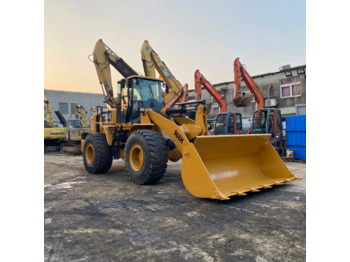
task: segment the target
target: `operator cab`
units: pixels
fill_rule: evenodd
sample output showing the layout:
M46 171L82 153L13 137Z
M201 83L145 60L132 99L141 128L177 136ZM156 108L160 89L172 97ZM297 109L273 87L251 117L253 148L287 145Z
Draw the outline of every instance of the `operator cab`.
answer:
M160 112L163 107L162 94L162 80L152 79L154 78L141 77L133 76L122 80L118 83L117 90L117 111L120 106L120 111L124 118L124 122L131 122L132 124L140 122L140 108L145 109L150 108L156 112Z
M242 133L242 115L239 113L232 112L228 112L226 113L222 113L218 114L215 123L215 135L240 134Z
M281 136L283 130L281 113L279 109L260 109L255 112L253 116L253 120L252 133L255 134L271 134L272 136L277 138ZM277 116L276 122L277 124L276 129L274 125L275 121L275 115L274 111L276 110ZM275 135L275 130L277 130L277 132Z

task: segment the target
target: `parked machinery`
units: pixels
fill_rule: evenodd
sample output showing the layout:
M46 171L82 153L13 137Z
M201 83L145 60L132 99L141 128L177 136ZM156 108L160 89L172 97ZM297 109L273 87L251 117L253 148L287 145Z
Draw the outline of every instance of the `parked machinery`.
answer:
M247 132L254 134L270 134L271 136L270 141L276 150L280 155L285 155L285 138L283 135L282 118L280 109L274 108L264 108L264 99L262 94L258 87L252 78L240 62L238 57L234 62L234 71L235 93L235 99L233 100L234 104L238 107L245 107L249 105L253 95L256 102L256 109L258 109L254 112L253 119L252 128ZM241 78L244 81L251 93L250 95L243 95L241 92Z
M105 86L106 92L111 95L105 100L111 108L106 110L97 110L96 114L92 116L90 132L82 142L84 165L88 172L93 174L106 173L112 165L112 159L124 158L127 170L132 181L137 184L153 184L160 180L166 171L167 161L171 156L171 151L178 150L182 159L182 165L181 174L184 185L191 194L197 197L226 200L235 195L244 195L250 191L257 192L261 188L267 188L273 185L278 185L297 178L288 169L268 141L268 135L214 136L209 136L206 118L206 109L204 101L181 103L169 108L163 108L162 98L161 79L133 75L122 79L118 83L116 97L113 96L113 89L111 85ZM106 49L102 41L96 44L93 55L95 64L100 81L105 82L104 77L108 77L108 58L106 63ZM194 121L186 117L187 112L195 110L196 116Z
M67 124L66 135L65 139L60 140L60 147L62 152L73 154L81 154L81 140L85 138L90 131L90 125L87 119L87 113L84 107L78 104L76 106L74 114L75 118L68 119Z
M199 100L201 99L201 95L202 87L204 87L215 100L217 102L220 109L220 113L216 117L214 130L209 134L218 135L233 134L237 135L242 133L242 117L241 113L235 112L226 112L227 108L226 101L210 82L197 70L196 71L194 76L195 80L195 87L196 99Z
M46 118L45 120L44 118L44 151L46 151L48 145L49 146L58 146L58 141L66 136L66 128L64 127L55 127L53 122L53 118L52 107L46 97L45 95L44 97L44 110Z

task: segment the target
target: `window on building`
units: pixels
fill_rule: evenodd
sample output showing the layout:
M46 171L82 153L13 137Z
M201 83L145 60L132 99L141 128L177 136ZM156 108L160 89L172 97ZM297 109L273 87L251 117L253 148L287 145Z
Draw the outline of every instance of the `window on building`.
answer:
M76 106L78 104L74 103L71 103L71 114L73 114L75 112Z
M212 102L212 107L218 107L218 103L216 101L212 96L210 99L211 104Z
M68 103L59 103L59 111L63 114L68 114Z
M300 77L291 77L280 81L281 97L282 98L292 97L301 96L301 84Z

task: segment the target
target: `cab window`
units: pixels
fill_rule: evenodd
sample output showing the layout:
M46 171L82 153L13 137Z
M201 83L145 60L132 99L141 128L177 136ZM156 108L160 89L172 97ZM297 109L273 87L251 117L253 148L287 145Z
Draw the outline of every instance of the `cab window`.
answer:
M215 133L216 135L225 134L226 120L226 114L222 114L224 115L218 115L216 120L215 127Z

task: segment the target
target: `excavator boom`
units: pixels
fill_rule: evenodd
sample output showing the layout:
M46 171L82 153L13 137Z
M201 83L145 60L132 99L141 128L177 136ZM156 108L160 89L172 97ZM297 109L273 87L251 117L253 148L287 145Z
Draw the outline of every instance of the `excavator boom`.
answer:
M234 104L238 107L245 107L249 105L250 104L251 96L241 96L241 77L245 83L250 91L252 93L257 104L257 109L265 108L264 107L264 101L263 96L259 89L252 78L245 69L241 63L240 64L239 58L236 58L234 62L234 74L235 90L236 96L235 94L235 99L233 100Z
M113 89L111 76L110 65L111 65L124 77L128 77L134 75L138 75L136 71L129 66L125 61L110 49L107 45L103 43L102 39L99 39L95 45L93 53L93 61L95 65L100 84L103 88L103 92L105 96L105 103L109 104L113 108L115 108L117 103L113 95Z
M188 84L185 84L183 88L183 91L181 101L183 103L188 101Z
M218 104L220 108L220 113L226 112L226 108L227 108L225 100L215 88L199 71L200 70L196 70L194 77L195 79L195 85L196 95L196 99L199 100L201 99L201 94L202 86L206 89L215 100Z
M142 46L141 51L142 61L145 73L145 75L152 78L156 77L155 71L157 71L164 81L169 87L169 94L165 95L165 108L172 107L181 97L183 90L182 84L178 81L165 64L160 58L158 54L154 51L147 40L145 40Z

